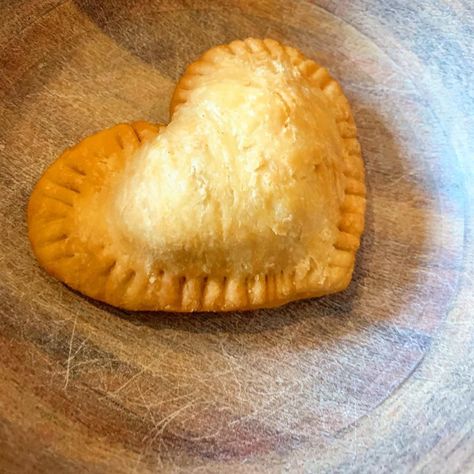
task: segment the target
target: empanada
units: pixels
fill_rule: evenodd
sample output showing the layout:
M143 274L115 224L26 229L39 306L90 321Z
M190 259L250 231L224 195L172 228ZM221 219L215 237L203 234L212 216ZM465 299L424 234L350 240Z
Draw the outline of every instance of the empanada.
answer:
M350 281L364 223L365 197L364 169L351 110L341 88L326 70L296 50L272 40L248 39L213 48L188 67L177 86L171 104L171 121L165 128L141 122L117 126L91 136L67 151L44 173L32 193L28 210L29 237L39 262L49 273L86 295L122 308L135 310L222 311L277 306L293 300L327 294L344 289Z

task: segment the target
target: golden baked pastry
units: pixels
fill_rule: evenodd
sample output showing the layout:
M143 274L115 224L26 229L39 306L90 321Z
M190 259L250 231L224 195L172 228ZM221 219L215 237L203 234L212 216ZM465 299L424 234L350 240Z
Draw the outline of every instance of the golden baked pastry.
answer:
M39 263L52 275L86 295L131 310L222 311L277 306L293 300L327 294L344 289L350 281L364 223L365 197L364 169L350 106L337 82L323 68L296 50L272 40L248 39L213 48L188 67L177 86L171 104L171 122L163 128L142 122L117 126L91 136L63 154L42 176L31 195L28 211L29 236Z

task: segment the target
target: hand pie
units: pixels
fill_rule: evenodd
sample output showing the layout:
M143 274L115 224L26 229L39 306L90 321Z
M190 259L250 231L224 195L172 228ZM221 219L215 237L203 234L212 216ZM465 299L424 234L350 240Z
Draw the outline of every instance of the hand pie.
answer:
M32 193L28 210L29 237L40 264L51 274L81 293L116 306L133 310L222 311L277 306L293 300L327 294L344 289L350 281L364 223L365 197L364 170L351 109L338 83L324 69L295 49L271 40L248 39L213 48L188 67L177 86L171 104L171 121L165 128L143 122L119 125L95 134L65 152L46 170Z

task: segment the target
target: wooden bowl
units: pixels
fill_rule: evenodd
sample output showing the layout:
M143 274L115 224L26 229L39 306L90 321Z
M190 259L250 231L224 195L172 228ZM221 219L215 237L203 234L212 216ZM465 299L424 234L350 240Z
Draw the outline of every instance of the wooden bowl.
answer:
M0 4L0 187L1 265L0 288L0 472L282 472L467 472L473 468L473 243L472 224L474 139L472 70L474 18L469 1L271 1L93 1L30 0ZM368 195L367 228L351 288L338 295L292 304L281 309L239 314L193 315L128 313L91 301L71 291L39 268L28 244L25 209L33 185L47 165L66 147L97 130L119 122L141 119L166 123L170 95L186 64L213 45L248 36L272 37L295 46L327 66L342 83L354 108L367 169Z

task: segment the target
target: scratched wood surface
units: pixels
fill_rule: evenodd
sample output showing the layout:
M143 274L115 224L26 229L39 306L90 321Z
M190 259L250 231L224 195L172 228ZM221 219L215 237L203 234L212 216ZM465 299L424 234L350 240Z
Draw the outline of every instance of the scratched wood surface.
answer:
M470 0L409 2L400 0L238 1L0 0L0 26L0 473L196 472L468 472L474 468L473 409L473 273L474 250L472 231L474 130L472 76L474 18ZM246 36L267 36L288 42L329 67L343 85L353 105L367 168L369 199L366 230L353 283L345 293L273 310L221 315L130 314L87 300L46 275L34 261L26 236L25 207L34 182L57 155L85 135L118 122L142 119L166 123L171 92L185 65L210 46Z

